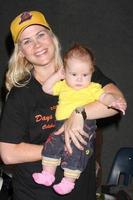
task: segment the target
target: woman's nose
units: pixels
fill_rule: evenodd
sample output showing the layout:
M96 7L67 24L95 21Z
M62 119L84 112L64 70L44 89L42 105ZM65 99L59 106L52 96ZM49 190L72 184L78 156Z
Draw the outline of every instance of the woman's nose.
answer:
M38 39L34 39L34 46L39 46L40 44L39 40Z

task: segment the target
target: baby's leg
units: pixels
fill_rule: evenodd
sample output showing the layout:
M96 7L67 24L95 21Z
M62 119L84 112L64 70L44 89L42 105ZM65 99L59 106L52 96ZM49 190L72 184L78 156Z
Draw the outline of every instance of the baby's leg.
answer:
M80 174L86 167L89 159L92 155L93 151L93 144L95 136L95 132L96 126L95 121L91 121L87 120L86 119L84 127L84 131L85 131L88 133L89 137L87 140L87 145L85 146L83 151L79 150L72 142L71 145L73 151L72 155L68 154L68 151L64 152L64 159L62 159L62 165L61 165L64 170L64 177L59 184L54 185L53 187L56 192L62 195L70 193L74 188L75 186L75 180L79 178Z
M81 152L80 150L76 148L76 146L72 143L73 154L71 156L66 150L64 153L64 158L62 159L62 163L61 165L64 170L64 177L61 181L61 182L53 186L54 190L59 194L64 195L69 193L73 190L75 186L75 182L79 177L81 172L78 168L79 162L80 162L79 158L82 156L80 156Z
M61 158L64 148L64 142L61 134L57 136L53 134L51 134L47 140L44 146L42 153L43 157L42 158L42 163L43 169L41 173L33 173L33 175L32 175L35 182L39 184L44 184L42 185L48 186L52 185L55 180L55 174L57 166L61 164L60 163Z

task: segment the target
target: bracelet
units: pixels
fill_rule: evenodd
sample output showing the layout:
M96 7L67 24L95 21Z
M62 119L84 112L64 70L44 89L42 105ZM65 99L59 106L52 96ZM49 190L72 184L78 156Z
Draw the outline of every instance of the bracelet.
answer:
M87 115L84 107L79 107L75 109L75 111L76 113L81 114L85 122L86 118L87 120Z

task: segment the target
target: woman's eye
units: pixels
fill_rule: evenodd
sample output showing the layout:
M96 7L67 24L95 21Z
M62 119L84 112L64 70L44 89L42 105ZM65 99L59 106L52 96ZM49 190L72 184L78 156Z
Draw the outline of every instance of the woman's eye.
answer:
M25 44L28 44L32 41L30 40L26 41L25 40Z
M22 42L22 45L27 45L31 43L31 40L26 40Z
M39 33L38 38L41 38L45 36L45 33L43 32L41 33Z

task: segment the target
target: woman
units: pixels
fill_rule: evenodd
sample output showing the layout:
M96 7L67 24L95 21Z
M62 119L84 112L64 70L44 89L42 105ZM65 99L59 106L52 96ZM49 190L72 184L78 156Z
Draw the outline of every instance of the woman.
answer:
M6 85L9 92L7 100L4 107L0 130L0 150L1 156L5 164L16 164L13 176L13 180L14 194L13 199L28 200L34 199L38 200L42 199L49 200L64 199L69 200L76 199L91 200L95 199L95 187L94 189L95 182L93 178L90 182L89 180L91 175L95 178L94 169L92 172L93 165L88 165L84 173L80 178L74 191L69 195L62 197L54 193L52 189L35 183L32 178L32 173L41 170L41 153L43 146L42 144L45 142L49 134L54 131L55 121L54 115L57 102L57 98L47 94L42 91L42 85L62 64L60 53L59 43L57 38L52 31L43 14L36 11L31 11L29 12L25 12L16 17L11 24L11 31L15 47L9 62L9 67L6 78ZM82 142L84 142L82 136L87 135L82 131L83 120L83 116L74 112L58 132L59 135L62 131L65 131L66 146L71 154L70 140L73 140L74 144L80 149L82 149ZM84 111L86 114L88 119L96 119L111 116L117 113L115 110L109 109L97 102L86 106ZM93 81L101 83L104 87L105 91L118 94L125 101L122 94L116 86L97 69L93 77ZM59 168L57 171L58 181L63 175L62 171Z

